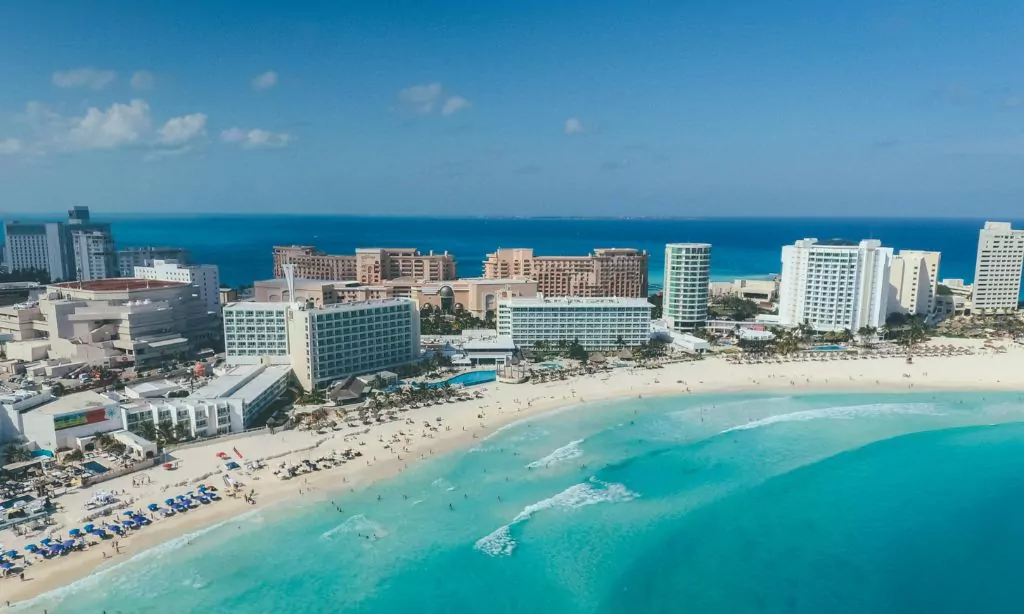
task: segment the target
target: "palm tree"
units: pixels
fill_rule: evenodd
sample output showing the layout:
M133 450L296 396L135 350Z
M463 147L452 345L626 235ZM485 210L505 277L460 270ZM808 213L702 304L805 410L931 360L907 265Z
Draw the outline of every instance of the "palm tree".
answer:
M27 450L20 446L12 443L5 447L4 452L4 464L8 464L27 461L31 459L31 453Z
M876 327L869 326L865 325L858 329L857 333L860 338L862 344L866 345L868 340L872 338L877 334L878 330Z
M142 421L137 427L139 435L145 439L152 442L157 443L157 431L155 425L150 421ZM101 436L97 440L97 446L104 448L99 439L105 436Z
M173 424L169 421L162 421L158 427L158 439L163 443L174 441L174 429Z

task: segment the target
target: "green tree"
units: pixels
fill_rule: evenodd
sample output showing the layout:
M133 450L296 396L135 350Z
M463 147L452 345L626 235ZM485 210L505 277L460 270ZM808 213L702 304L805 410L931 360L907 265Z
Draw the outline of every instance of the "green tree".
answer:
M578 339L568 345L568 356L570 359L579 360L585 363L589 357L588 353L578 341Z
M27 461L31 459L31 454L28 450L17 444L12 443L6 446L3 451L4 465L8 464Z

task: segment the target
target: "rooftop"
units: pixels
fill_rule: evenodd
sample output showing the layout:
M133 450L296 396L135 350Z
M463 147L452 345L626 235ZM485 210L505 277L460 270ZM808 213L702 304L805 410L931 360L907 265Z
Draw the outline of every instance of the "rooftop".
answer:
M230 368L225 373L208 384L196 390L189 398L195 399L240 398L248 402L255 399L258 395L284 377L291 371L291 367L287 365L243 365Z
M60 288L96 291L102 292L107 291L113 292L172 287L181 287L189 285L181 282L142 279L134 278L109 278L87 281L77 281L52 284L53 287Z
M112 399L93 391L86 391L67 395L57 399L34 410L35 413L44 413L50 415L59 415L76 411L80 411L110 406L116 404Z
M654 307L644 298L621 298L599 297L541 297L514 297L499 300L499 305L509 305L518 307L525 306L558 306L591 307L611 306L616 307L643 307L650 308Z

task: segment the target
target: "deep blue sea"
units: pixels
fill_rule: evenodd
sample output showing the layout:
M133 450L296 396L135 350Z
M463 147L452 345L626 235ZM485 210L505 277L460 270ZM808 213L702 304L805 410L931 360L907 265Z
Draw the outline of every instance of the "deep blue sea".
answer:
M234 286L272 277L272 246L276 244L313 244L330 253L351 253L357 247L415 247L422 250L449 251L457 257L460 276L479 276L485 255L500 247L533 247L538 255L585 254L598 247L630 247L648 250L651 254L651 285L661 286L664 246L668 242L707 242L712 244L712 275L720 280L779 273L781 246L806 237L860 239L873 237L894 248L942 251L940 276L973 278L978 232L985 220L949 219L741 219L538 219L363 217L287 215L271 216L172 217L106 216L94 214L95 219L111 221L117 246L170 245L189 249L197 262L219 265L223 282Z
M341 612L367 614L500 613L574 614L691 612L705 614L1020 613L1024 599L1020 572L1024 541L1024 423L1024 402L1019 394L967 393L669 397L585 405L507 427L471 449L429 461L359 492L334 494L345 510L339 514L328 501L302 500L252 514L168 543L19 609L64 614L230 612L234 614Z

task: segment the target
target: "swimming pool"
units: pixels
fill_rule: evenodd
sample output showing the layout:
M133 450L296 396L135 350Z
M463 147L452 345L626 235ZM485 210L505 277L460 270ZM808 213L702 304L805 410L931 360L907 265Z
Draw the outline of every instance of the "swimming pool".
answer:
M839 345L822 345L818 346L814 346L807 351L825 352L845 351L846 347Z
M496 377L496 371L470 371L452 377L440 382L433 382L426 385L430 388L442 388L445 383L452 385L460 384L466 387L495 381Z
M97 475L99 475L107 472L108 468L101 464L95 461L88 461L83 463L82 462L82 467Z

